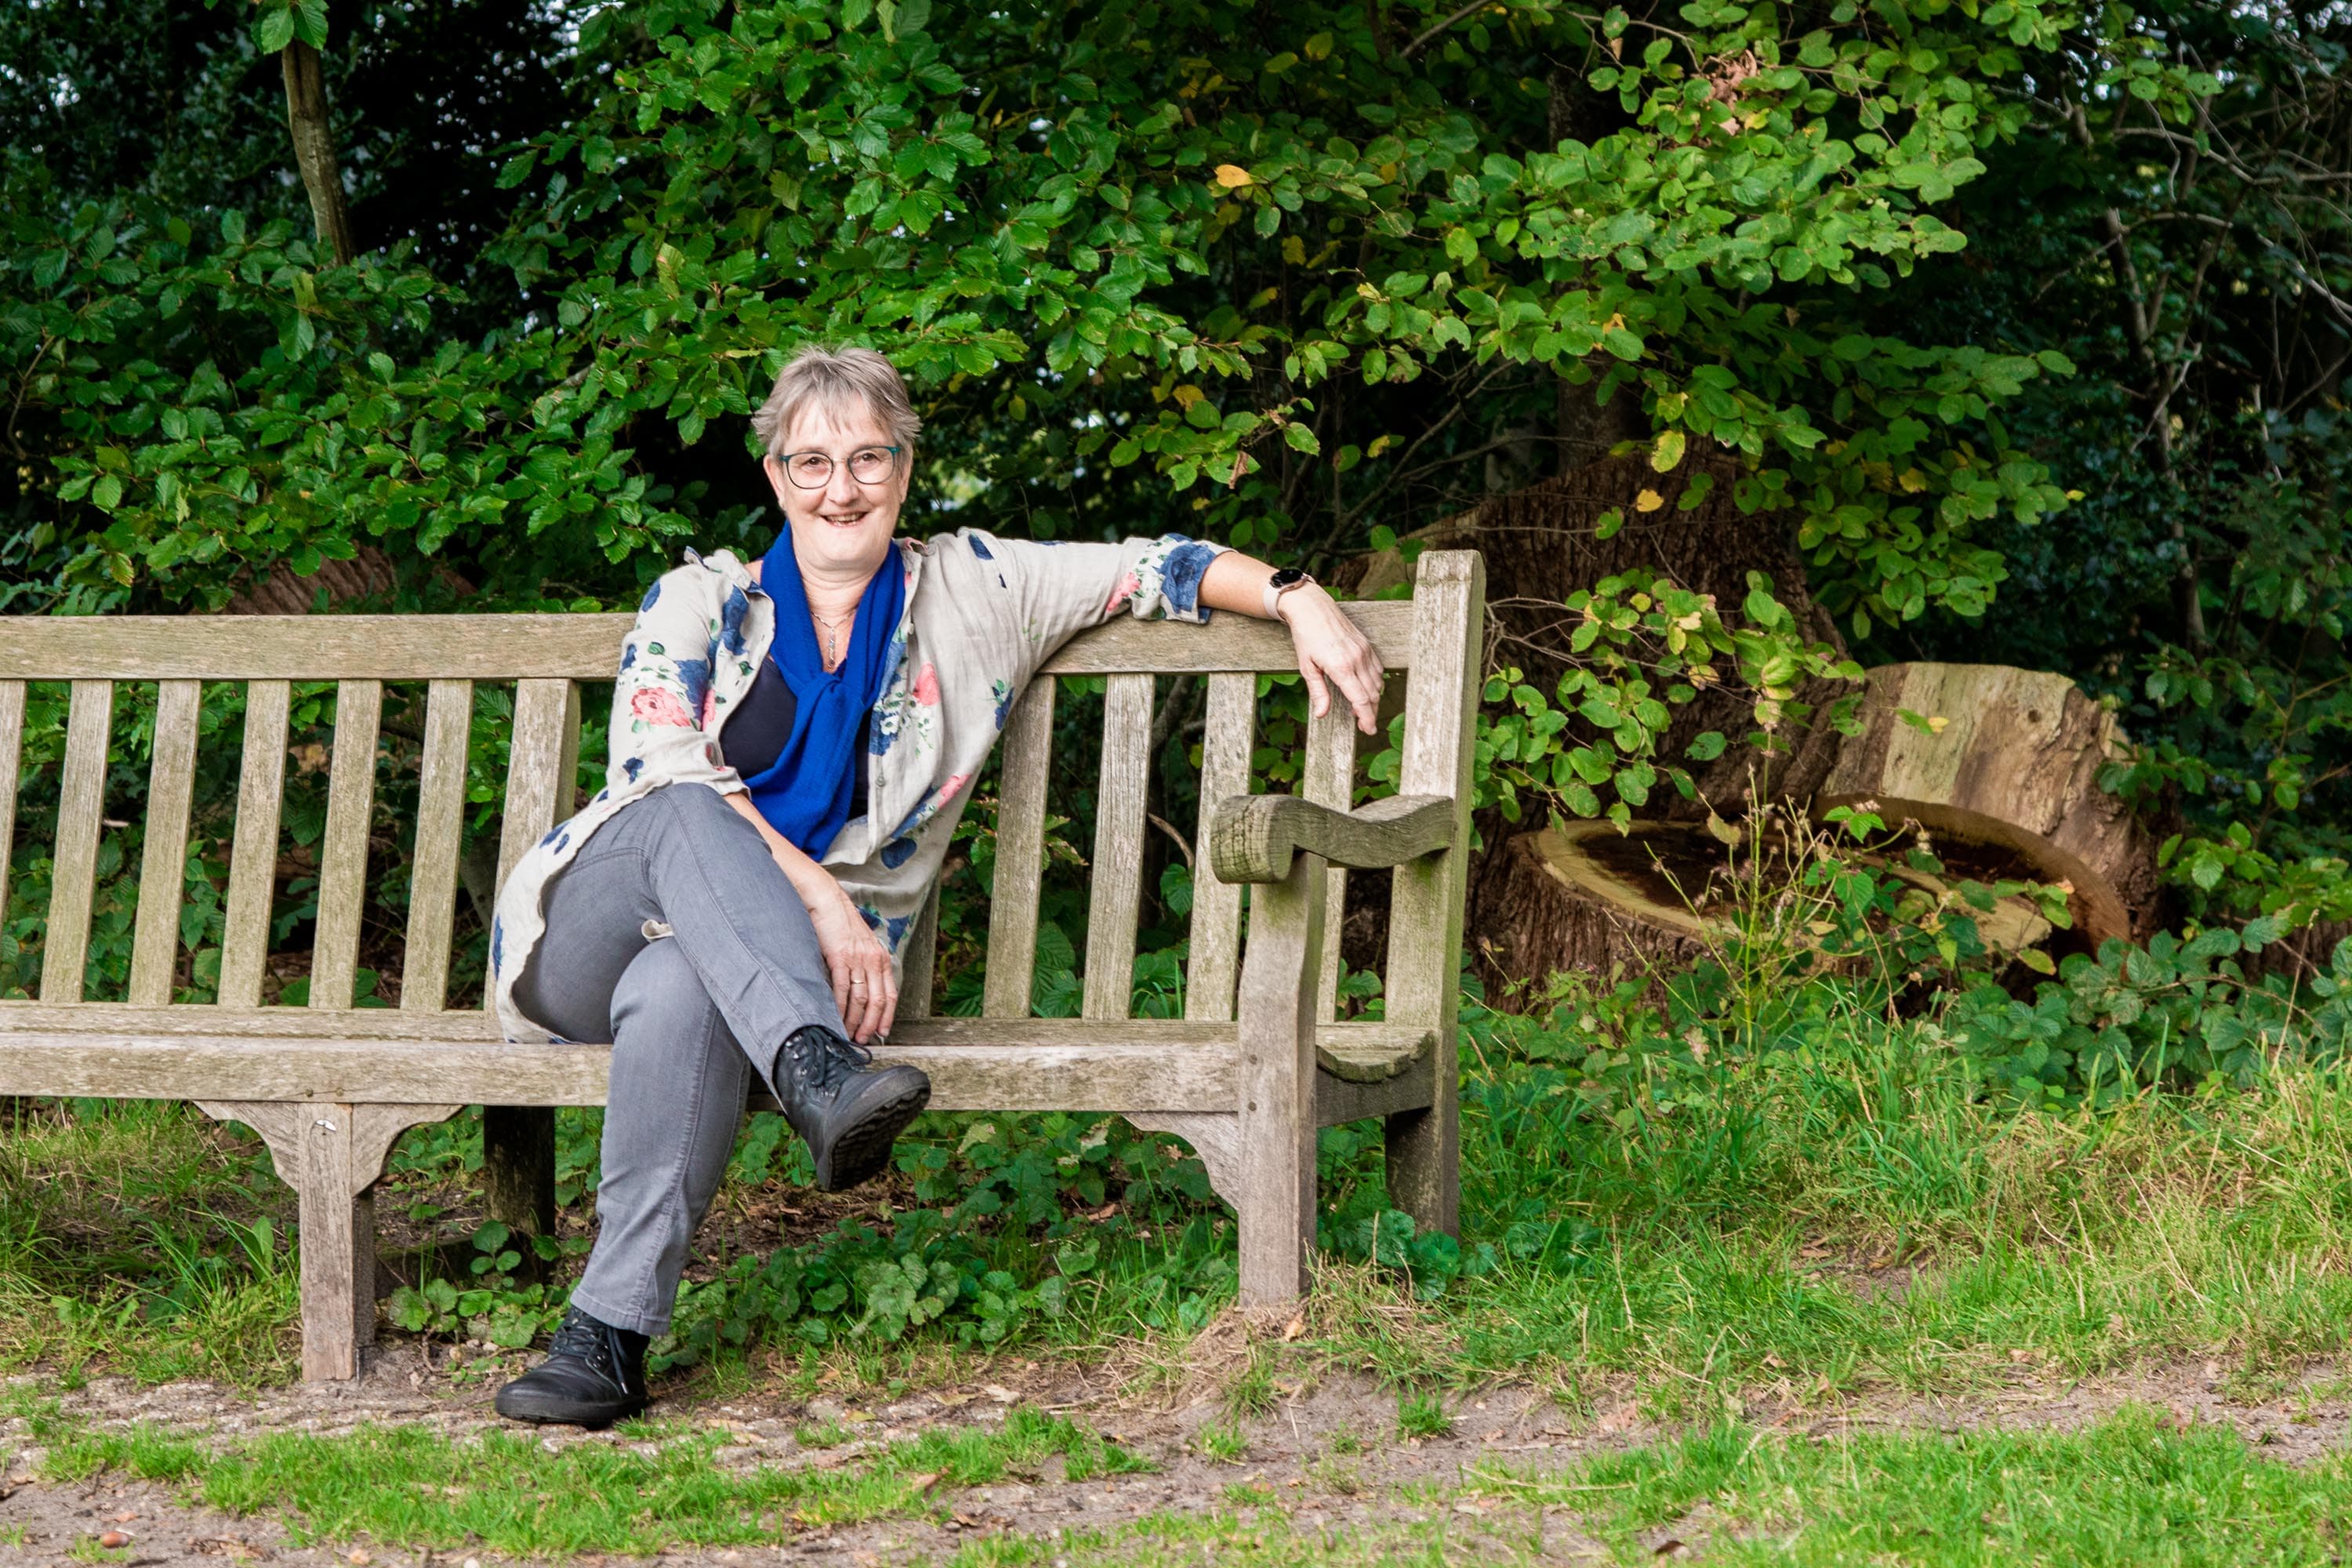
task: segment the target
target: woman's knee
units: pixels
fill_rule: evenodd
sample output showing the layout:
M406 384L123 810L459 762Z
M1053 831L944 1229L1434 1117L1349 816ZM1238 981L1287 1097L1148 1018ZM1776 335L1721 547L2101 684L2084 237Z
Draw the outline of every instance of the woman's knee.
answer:
M616 1037L638 1028L658 1037L677 1038L689 1032L698 1037L708 1028L717 1011L701 981L674 936L652 940L626 967L613 993L611 1017Z

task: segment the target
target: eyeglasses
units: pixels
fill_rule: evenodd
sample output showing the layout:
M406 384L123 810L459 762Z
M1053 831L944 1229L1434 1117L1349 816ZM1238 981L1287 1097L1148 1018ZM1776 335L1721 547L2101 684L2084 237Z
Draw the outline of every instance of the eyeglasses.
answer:
M828 486L834 472L835 459L824 452L810 450L784 455L780 460L788 479L797 489L820 489ZM847 468L853 479L862 485L873 486L884 483L892 475L900 447L893 445L858 448L847 457Z

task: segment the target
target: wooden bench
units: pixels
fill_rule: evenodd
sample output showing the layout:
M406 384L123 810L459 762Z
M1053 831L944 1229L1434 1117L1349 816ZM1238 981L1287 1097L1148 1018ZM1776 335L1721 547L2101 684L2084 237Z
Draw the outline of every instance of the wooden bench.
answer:
M184 1100L257 1130L299 1196L304 1376L354 1377L374 1325L373 1188L400 1132L462 1109L601 1105L606 1095L608 1046L506 1046L483 1011L446 1006L475 682L516 683L498 876L574 805L581 682L611 679L628 615L116 618L100 638L84 623L18 616L0 623L0 909L17 808L27 681L71 681L38 1000L0 1003L0 1094ZM1426 1228L1456 1225L1455 1016L1483 581L1475 553L1423 555L1416 598L1348 607L1407 686L1399 796L1349 810L1358 736L1341 709L1307 727L1299 796L1249 795L1257 672L1296 669L1282 627L1227 615L1204 627L1122 621L1073 639L1047 672L1107 677L1081 1019L1031 1017L1056 680L1034 681L1007 722L982 1016L929 1017L937 908L927 910L911 941L900 1022L882 1056L925 1068L938 1110L1106 1110L1189 1141L1238 1216L1242 1298L1273 1303L1299 1293L1315 1230L1316 1131L1323 1125L1383 1116L1391 1199ZM1144 857L1155 675L1206 678L1202 791L1211 875L1196 879L1183 1018L1129 1017ZM384 682L429 683L399 1007L352 1005ZM245 725L216 1005L173 1003L202 682L246 682ZM294 682L338 681L307 1006L261 1005ZM120 683L154 683L154 745L127 996L119 1004L83 997L113 714ZM1395 869L1382 1023L1334 1023L1338 943L1323 940L1348 866ZM515 1124L551 1141L552 1110L492 1112ZM1255 884L1244 952L1242 885ZM537 1179L551 1195L551 1155Z

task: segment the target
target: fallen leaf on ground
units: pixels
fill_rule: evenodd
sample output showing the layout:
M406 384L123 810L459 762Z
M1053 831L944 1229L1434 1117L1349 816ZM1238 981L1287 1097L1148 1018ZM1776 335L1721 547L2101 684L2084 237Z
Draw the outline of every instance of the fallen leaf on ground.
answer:
M1000 1404L1011 1404L1016 1402L1020 1396L1016 1392L997 1384L992 1384L983 1385L982 1392L992 1400Z
M928 1472L913 1476L908 1478L908 1485L918 1493L928 1490L940 1480L940 1472Z

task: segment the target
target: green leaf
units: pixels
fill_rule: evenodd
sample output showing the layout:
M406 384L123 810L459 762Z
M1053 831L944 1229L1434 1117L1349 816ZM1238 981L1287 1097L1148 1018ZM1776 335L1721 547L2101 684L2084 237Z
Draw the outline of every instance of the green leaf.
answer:
M1651 466L1654 471L1662 473L1670 471L1679 465L1685 457L1686 437L1681 429L1667 429L1657 436L1650 458Z
M289 5L265 10L253 23L253 37L257 47L264 55L274 55L282 51L294 40L297 16Z

